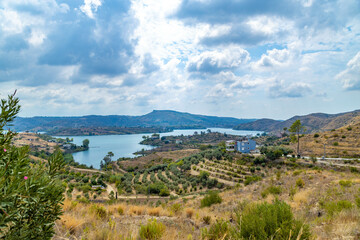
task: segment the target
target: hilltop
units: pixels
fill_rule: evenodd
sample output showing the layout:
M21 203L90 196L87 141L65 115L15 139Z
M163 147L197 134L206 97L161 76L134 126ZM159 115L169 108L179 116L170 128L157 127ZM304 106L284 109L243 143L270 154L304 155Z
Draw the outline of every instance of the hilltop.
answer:
M239 130L258 130L275 133L282 132L284 128L289 128L295 120L300 120L302 124L307 128L307 132L311 133L319 131L331 131L329 130L340 128L349 124L359 121L358 117L360 116L360 110L357 110L349 112L334 114L318 113L314 113L306 115L300 116L295 116L291 118L284 121L278 121L270 119L261 119L248 123L243 123L233 128Z
M122 132L130 132L125 130L128 128L137 128L141 127L146 132L150 131L146 128L158 127L159 128L196 128L219 127L233 127L240 124L257 120L255 119L240 119L228 117L222 117L199 115L168 110L155 110L147 114L140 116L114 115L105 116L95 115L76 117L30 117L26 118L20 117L16 118L13 129L17 131L52 131L53 135L66 129L96 128L102 128L102 132L104 132L104 128L110 128L119 132L118 134L125 134Z

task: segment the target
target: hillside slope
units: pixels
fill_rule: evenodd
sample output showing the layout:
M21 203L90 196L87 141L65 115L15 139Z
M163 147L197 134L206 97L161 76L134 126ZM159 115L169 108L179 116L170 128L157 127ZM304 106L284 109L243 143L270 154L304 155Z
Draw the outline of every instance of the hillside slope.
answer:
M306 134L300 141L301 154L305 155L310 156L310 155L323 156L324 152L324 143L325 145L326 157L360 157L360 116L358 116L352 119L351 118L351 123L347 125L337 129L329 131L321 132L314 134ZM296 144L292 144L291 147L296 150Z
M314 113L302 116L295 116L287 120L283 121L277 121L269 119L262 119L249 123L240 124L233 129L240 130L260 130L268 132L278 132L282 131L285 127L288 128L297 120L300 120L302 124L306 127L308 133L319 131L328 131L334 129L340 128L349 124L356 122L356 118L360 115L360 110L355 110L355 111L343 113L336 114Z

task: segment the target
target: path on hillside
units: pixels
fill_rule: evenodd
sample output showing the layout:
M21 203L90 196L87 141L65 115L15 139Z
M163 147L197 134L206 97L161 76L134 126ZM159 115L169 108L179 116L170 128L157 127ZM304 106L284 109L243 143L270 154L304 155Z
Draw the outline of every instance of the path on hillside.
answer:
M117 162L113 162L112 165L113 166L117 169L116 170L120 172L126 174L124 173L128 173L126 171L122 169L118 166Z

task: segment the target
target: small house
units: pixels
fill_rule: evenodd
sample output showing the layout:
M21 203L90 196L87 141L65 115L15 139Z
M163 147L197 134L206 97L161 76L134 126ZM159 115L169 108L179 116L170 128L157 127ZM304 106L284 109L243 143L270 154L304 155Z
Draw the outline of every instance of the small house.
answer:
M256 142L253 140L249 139L245 139L236 142L236 149L238 152L245 153L249 153L254 150L256 149Z

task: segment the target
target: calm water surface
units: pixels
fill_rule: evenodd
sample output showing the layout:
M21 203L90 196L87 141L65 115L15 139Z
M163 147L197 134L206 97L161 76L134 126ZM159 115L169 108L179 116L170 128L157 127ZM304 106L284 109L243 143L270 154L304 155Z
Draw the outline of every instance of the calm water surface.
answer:
M109 151L114 153L113 161L121 157L134 157L133 153L142 149L149 150L153 148L152 146L138 144L142 140L142 136L151 136L151 134L130 134L128 135L113 135L91 136L62 136L61 138L69 137L74 139L74 143L81 146L84 139L89 139L90 142L88 151L78 152L73 154L75 161L88 166L92 165L95 168L99 168L100 162ZM249 131L237 130L222 128L208 128L213 132L218 132L230 134L235 135L255 135L263 132L257 131ZM168 136L172 135L175 136L183 134L184 135L192 135L196 132L207 131L207 129L187 129L185 130L174 130L173 132L161 133L160 132L160 136Z

